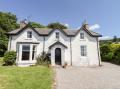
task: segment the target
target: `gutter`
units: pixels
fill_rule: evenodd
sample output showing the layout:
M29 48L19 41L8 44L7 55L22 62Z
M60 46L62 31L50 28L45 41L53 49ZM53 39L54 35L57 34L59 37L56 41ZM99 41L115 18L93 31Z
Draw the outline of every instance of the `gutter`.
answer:
M98 37L96 38L97 42L97 48L99 60L99 66L101 66L101 60L100 51L99 44Z
M70 38L70 51L71 63L71 67L72 65L72 48L71 37Z
M43 53L45 50L45 35L43 38Z

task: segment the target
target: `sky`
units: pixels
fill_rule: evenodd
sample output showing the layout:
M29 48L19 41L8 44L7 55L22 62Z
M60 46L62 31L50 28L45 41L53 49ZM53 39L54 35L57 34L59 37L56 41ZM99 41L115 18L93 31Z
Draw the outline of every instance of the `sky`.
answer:
M120 0L0 0L0 11L5 12L10 12L16 15L17 15L18 21L22 20L28 17L30 21L32 21L40 23L44 25L46 25L52 22L59 22L64 24L68 26L72 29L76 29L80 27L85 20L86 20L89 25L90 25L90 29L103 35L102 39L107 39L111 38L115 35L118 37L120 37Z

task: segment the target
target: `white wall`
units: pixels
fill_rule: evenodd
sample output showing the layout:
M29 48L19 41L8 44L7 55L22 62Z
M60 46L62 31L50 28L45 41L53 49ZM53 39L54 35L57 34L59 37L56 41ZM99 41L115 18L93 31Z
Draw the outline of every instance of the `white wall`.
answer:
M52 33L47 37L46 36L45 45L45 51L49 51L49 49L48 49L50 45L51 45L58 41L56 38L55 33L58 32L59 32L60 37L59 40L60 42L67 46L67 49L65 49L65 59L64 57L65 60L68 64L69 66L71 62L70 57L70 37L68 37L65 35L63 34L65 33L60 32L62 31L56 30Z
M79 30L81 31L74 37L72 37L72 62L73 66L83 66L94 65L98 65L99 63L98 56L97 45L97 41L95 37L92 37L87 33L83 30ZM37 51L37 56L39 53L40 55L43 50L43 44L44 40L43 36L39 36L36 32L35 33L32 29L28 28L26 29L19 34L17 35L13 35L12 38L11 42L10 41L10 37L9 40L8 48L9 48L11 49L9 49L7 50L12 50L16 51L16 46L17 42L38 42ZM68 65L71 65L71 61L70 48L70 37L67 36L59 30L56 30L48 36L45 37L45 50L46 52L50 51L49 48L50 44L51 45L57 41L55 35L56 32L59 32L60 36L59 41L68 47L64 51L64 61L67 62ZM80 56L80 45L86 45L87 47L87 57L84 57L84 58ZM27 36L27 31L32 31L33 34L32 39L28 39ZM85 40L80 40L80 32L83 32L85 35ZM10 47L10 43L11 43L11 48Z
M77 37L72 38L72 55L73 53L72 57L73 61L73 65L78 66L83 66L94 65L98 65L99 63L98 55L97 46L97 42L96 38L91 36L83 30L79 30L81 31L75 36ZM87 57L81 57L80 52L80 46L82 45L86 45L87 47ZM81 32L85 34L85 39L81 40L80 38L80 34Z

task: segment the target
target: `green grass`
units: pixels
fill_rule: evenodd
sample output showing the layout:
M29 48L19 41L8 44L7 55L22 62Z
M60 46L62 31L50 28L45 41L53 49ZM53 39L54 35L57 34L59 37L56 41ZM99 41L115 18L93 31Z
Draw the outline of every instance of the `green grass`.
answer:
M5 66L0 66L0 89L51 89L52 84L53 80L53 70L51 68L40 66L26 67L22 68L14 66L9 67Z
M3 57L0 57L0 67L3 63Z

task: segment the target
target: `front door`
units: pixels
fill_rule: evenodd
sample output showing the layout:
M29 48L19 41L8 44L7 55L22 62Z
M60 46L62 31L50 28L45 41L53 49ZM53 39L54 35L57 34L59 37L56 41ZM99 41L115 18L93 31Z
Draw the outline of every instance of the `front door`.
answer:
M56 48L55 51L55 63L59 65L61 65L61 49L60 48Z

